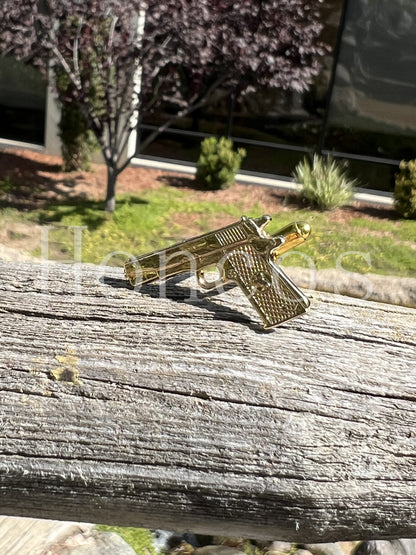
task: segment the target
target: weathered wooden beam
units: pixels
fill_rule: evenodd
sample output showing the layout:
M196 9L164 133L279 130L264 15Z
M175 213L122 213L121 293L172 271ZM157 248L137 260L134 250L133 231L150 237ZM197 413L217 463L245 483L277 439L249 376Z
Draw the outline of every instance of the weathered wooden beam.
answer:
M0 409L0 514L150 527L308 542L416 536L416 310L313 292L311 310L305 315L269 332L263 332L248 304L237 288L218 295L196 294L190 281L169 282L166 298L159 298L159 288L152 285L135 292L126 285L121 270L83 266L0 263L1 404Z

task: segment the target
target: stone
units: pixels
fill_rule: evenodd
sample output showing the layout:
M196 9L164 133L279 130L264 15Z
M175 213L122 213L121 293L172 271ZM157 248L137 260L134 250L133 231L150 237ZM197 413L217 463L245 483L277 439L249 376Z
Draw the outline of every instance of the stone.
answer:
M113 532L101 532L94 530L91 535L86 536L81 534L68 538L64 545L60 546L53 546L46 552L42 555L136 555L136 551L131 547L117 534Z
M194 550L194 555L246 555L243 551L235 548L223 545L211 545L198 548Z
M53 546L61 546L65 544L66 539L72 536L81 536L90 534L94 526L94 524L58 521L43 519L24 518L4 516L0 516L0 553L10 555L45 555L59 552L48 549Z
M352 542L338 542L339 547L341 548L343 553L346 555L355 555L355 551L358 545L360 545L361 541L354 541Z
M363 542L357 549L353 555L416 555L416 539L400 539L398 540L372 540Z
M183 544L188 544L193 548L202 545L198 542L203 536L198 537L192 533L179 533L160 529L152 530L153 540L153 545L157 552L165 552L176 548ZM209 542L205 542L203 545Z
M153 545L157 552L163 552L168 550L172 547L170 544L170 540L174 535L174 533L170 531L159 529L155 529L157 530L152 531L153 539Z
M345 542L338 542L339 547L340 547L345 555L355 555L355 551L357 547L357 546L361 544L361 541L347 541Z
M344 552L338 544L339 543L321 543L319 544L305 544L304 548L312 553L312 555L344 555Z
M271 555L284 555L291 552L293 545L293 543L281 541L273 541L268 547L267 552Z

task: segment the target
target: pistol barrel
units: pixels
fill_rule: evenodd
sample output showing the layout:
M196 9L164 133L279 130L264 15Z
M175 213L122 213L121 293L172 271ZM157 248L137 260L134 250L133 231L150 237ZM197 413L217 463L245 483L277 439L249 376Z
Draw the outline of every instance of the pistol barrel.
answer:
M278 231L274 236L281 236L285 238L285 240L282 245L277 248L274 252L274 257L276 258L287 251L301 244L308 239L311 233L311 228L309 224L305 222L300 221L298 222L294 222L286 226Z
M228 249L246 243L255 232L250 219L244 217L239 221L212 232L207 233L197 237L180 242L165 249L137 257L130 258L125 264L125 275L132 285L139 285L161 279L166 279L173 276L190 271L197 271L206 266L216 265Z
M215 231L182 242L162 250L129 259L125 264L125 275L132 285L138 285L151 282L160 279L166 279L175 275L192 270L197 272L205 267L214 266L228 253L237 248L242 248L252 240L259 240L264 244L273 244L273 239L282 238L277 247L268 251L275 259L288 250L304 242L310 236L310 225L304 222L294 222L281 229L272 236L264 229L271 219L268 215L254 219L243 217L240 221Z

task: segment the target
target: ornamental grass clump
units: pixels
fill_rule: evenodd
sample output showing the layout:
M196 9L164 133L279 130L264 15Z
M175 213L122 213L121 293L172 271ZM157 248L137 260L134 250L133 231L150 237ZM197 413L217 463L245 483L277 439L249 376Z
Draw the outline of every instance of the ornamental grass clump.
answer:
M348 177L345 167L333 159L329 156L323 157L314 153L312 164L306 157L297 165L293 174L294 179L302 185L301 193L302 197L313 206L323 211L330 210L346 205L353 198L354 190L357 180Z
M394 202L395 208L399 215L406 219L416 219L416 159L408 161L402 160L399 167L400 171L395 176Z
M209 190L214 190L225 189L231 186L234 182L236 174L241 167L241 163L246 155L245 149L241 148L234 150L232 141L226 137L222 137L218 139L214 137L209 137L202 142L200 155L197 166L196 180L205 188Z

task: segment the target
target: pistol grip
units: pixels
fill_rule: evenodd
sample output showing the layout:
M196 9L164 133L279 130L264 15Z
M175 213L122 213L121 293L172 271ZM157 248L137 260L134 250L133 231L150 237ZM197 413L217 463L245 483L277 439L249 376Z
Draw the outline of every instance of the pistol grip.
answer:
M271 257L265 257L249 244L240 249L230 253L224 265L224 275L229 280L235 281L243 291L254 308L262 319L265 328L269 328L304 313L310 304L308 299L278 266L273 263Z

